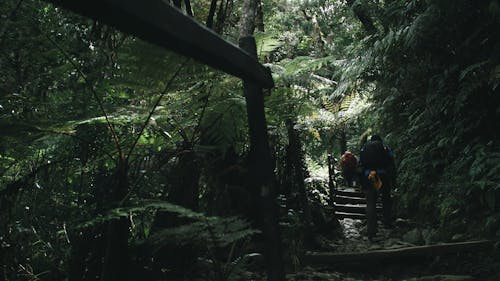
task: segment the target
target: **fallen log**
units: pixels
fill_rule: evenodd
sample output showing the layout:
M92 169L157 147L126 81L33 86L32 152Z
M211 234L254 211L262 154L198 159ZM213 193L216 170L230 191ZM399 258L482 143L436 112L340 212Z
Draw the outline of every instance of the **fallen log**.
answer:
M481 240L479 241L474 241L454 243L448 243L433 245L409 247L385 250L377 250L365 252L338 253L328 252L311 252L306 254L303 259L304 264L328 264L330 265L352 263L374 263L382 261L409 259L430 256L438 256L447 254L476 251L488 251L493 249L493 241L487 240Z

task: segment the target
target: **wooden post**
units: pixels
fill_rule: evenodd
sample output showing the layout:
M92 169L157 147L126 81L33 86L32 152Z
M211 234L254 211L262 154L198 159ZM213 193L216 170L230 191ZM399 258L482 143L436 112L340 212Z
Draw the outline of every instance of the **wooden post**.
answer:
M328 171L328 178L329 198L329 204L333 209L334 205L334 199L336 194L334 193L336 192L335 188L336 188L334 180L334 161L333 157L331 153L329 153L327 157Z
M258 210L260 214L264 239L265 239L265 255L268 277L268 281L284 281L285 277L282 256L281 239L278 224L278 212L276 202L276 192L273 183L273 167L268 140L267 123L265 118L264 105L264 100L262 88L252 81L243 80L247 111L250 141L249 167L251 175L252 187L259 190L258 203ZM240 47L256 58L256 44L253 36L247 36L240 38L239 43Z

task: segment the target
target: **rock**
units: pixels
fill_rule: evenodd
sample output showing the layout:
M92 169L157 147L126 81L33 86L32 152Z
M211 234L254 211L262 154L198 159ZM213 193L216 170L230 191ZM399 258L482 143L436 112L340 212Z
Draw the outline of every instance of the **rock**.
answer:
M417 245L422 243L422 235L421 231L417 228L411 230L405 234L402 237L404 241Z

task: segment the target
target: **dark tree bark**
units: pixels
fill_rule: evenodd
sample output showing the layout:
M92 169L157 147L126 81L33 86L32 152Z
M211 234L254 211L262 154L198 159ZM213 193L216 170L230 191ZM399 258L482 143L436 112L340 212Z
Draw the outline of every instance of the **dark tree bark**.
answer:
M256 27L258 31L263 32L265 31L264 25L263 12L262 6L262 2L261 0L257 0L256 21L255 19L256 25Z
M214 31L219 34L221 34L223 31L224 24L227 17L227 13L229 2L231 0L225 0L227 1L221 0L217 14L215 26Z
M186 11L187 14L192 17L193 15L193 13L191 5L190 0L184 0L185 7Z
M209 11L206 22L206 25L208 28L212 28L213 26L213 24L215 13L217 6L217 0L211 0L210 8Z

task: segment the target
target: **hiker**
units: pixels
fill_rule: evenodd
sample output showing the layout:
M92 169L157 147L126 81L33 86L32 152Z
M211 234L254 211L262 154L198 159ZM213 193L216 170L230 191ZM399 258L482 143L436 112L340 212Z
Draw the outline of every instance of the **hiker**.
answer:
M350 151L346 151L341 157L340 165L341 167L342 173L346 182L349 187L356 185L357 177L357 159L355 155L351 152Z
M392 227L391 200L390 192L395 179L395 166L393 154L389 147L384 144L380 136L376 135L372 135L368 141L363 146L360 153L361 181L362 188L367 200L367 236L371 241L377 232L377 225L376 202L380 194L382 195L383 215L383 222L385 227Z

